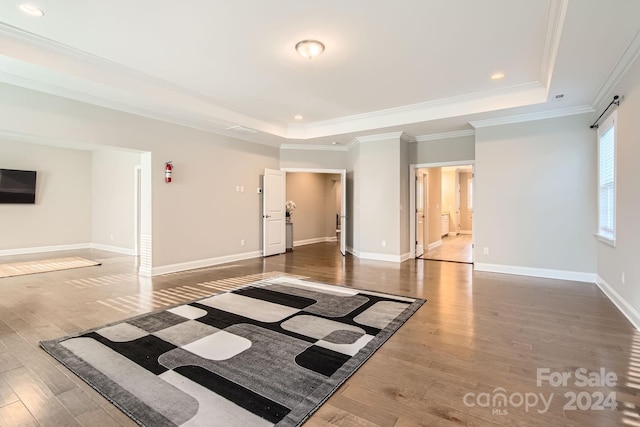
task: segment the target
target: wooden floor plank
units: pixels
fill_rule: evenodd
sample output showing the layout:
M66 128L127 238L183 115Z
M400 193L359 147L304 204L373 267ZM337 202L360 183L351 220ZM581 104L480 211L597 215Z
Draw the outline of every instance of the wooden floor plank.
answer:
M102 266L0 279L0 426L31 425L135 426L133 422L103 397L39 348L38 341L77 333L167 305L168 299L185 300L209 291L213 294L246 278L267 273L289 273L336 285L428 299L425 305L364 364L307 422L306 426L358 426L399 427L422 426L640 426L640 335L594 284L478 272L466 264L411 259L401 264L343 258L333 242L297 247L288 254L148 278L136 276L136 258L93 249L2 257L0 261L17 262L54 257L77 256L102 261ZM614 411L565 410L565 394L596 391L570 383L563 387L537 386L537 370L545 367L557 372L573 372L580 366L594 372L602 367L619 375L618 384L596 390L616 392L620 407ZM469 393L492 393L499 387L511 393L554 393L554 398L546 414L509 406L507 414L494 413L491 407L468 406L463 398Z

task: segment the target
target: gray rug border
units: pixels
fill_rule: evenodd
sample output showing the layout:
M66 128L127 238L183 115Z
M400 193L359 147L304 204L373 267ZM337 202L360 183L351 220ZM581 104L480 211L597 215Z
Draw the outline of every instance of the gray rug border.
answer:
M308 396L282 420L275 426L280 427L295 427L300 426L312 416L335 392L344 383L369 359L374 355L377 350L405 323L422 305L426 303L426 299L414 298L415 301L408 307L386 327L372 340L360 350L351 358L337 371ZM300 420L295 422L294 414ZM297 414L304 411L306 415ZM414 297L402 297L405 298L412 298ZM365 294L367 291L362 290Z
M247 288L270 284L269 281L281 278L291 278L285 274L281 276L272 277L258 280L249 284L230 290L191 300L156 310L105 324L52 340L44 340L39 342L40 347L72 373L81 379L107 400L138 424L142 426L175 426L172 422L150 408L148 412L157 415L148 419L140 419L139 415L134 414L120 404L115 398L125 400L130 396L138 401L142 405L146 406L133 395L90 365L62 346L60 342L111 326L166 311L172 308L199 301L211 296L235 291ZM295 278L309 282L352 290L365 294L370 293L386 294L392 297L408 298L414 300L409 306L373 339L345 363L342 367L326 380L275 426L280 427L298 427L308 420L336 391L343 384L396 332L428 300L413 297L372 290L367 290L312 280ZM115 390L110 390L112 395L105 394L94 381L88 378L92 375L103 380Z

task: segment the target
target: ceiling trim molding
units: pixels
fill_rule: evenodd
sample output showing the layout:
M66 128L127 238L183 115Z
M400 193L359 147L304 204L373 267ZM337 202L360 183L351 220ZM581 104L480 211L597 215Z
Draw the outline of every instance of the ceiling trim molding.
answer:
M596 109L610 96L614 88L640 54L640 29L634 37L625 51L612 70L610 74L592 100L590 105ZM605 102L609 102L608 98Z
M383 128L462 115L503 109L546 102L548 91L540 82L536 81L523 84L435 100L348 116L323 121L319 121L287 128L286 138L297 139L307 139L321 137L329 135L367 131L372 127Z
M280 147L281 150L293 150L324 151L336 151L341 152L348 151L348 147L343 145L318 145L296 144L281 144Z
M361 143L366 142L370 142L395 139L401 140L405 134L403 131L393 132L388 133L371 135L355 137Z
M474 121L468 123L476 129L479 128L510 124L548 119L580 114L591 113L595 111L593 107L586 105L582 106L570 107L569 108L518 115L491 119Z
M360 142L357 138L354 138L350 140L345 146L347 149L349 151L357 146Z
M549 5L545 38L545 42L542 60L541 71L541 82L550 90L551 80L556 61L567 11L569 0L551 0Z
M421 142L437 140L453 138L469 136L475 136L475 129L469 129L467 130L463 130L431 134L421 135L415 137L415 142Z

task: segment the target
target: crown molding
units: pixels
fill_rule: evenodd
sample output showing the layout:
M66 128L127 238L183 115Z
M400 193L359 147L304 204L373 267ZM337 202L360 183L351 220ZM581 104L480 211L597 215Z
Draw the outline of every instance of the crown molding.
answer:
M280 147L281 150L293 150L324 151L333 151L344 152L349 150L348 146L340 145L318 145L296 144L281 144Z
M548 89L538 81L506 87L408 105L316 122L287 127L286 138L297 139L307 139L339 134L368 131L374 128L378 129L403 125L407 124L510 108L546 102L548 94Z
M541 81L549 91L551 84L551 80L558 52L567 11L569 0L551 0L549 4L546 29L545 40L541 69Z
M385 140L396 139L407 142L415 142L415 138L403 131L399 131L397 132L392 132L388 133L371 135L357 137L354 139L361 143L366 142L380 141Z
M345 146L347 149L349 151L357 146L361 142L356 138L354 138L350 140Z
M276 138L305 140L332 135L360 132L443 118L496 110L542 102L546 100L547 90L541 83L535 82L447 98L311 123L301 126L272 123L221 105L209 98L185 88L105 59L0 22L3 54L9 64L15 60L16 77L7 79L9 83L88 103L248 141L277 147L279 141L272 141ZM261 132L255 135L241 134L225 130L235 125L239 125ZM25 69L37 77L37 81L26 78L20 71ZM406 141L414 141L410 136L401 137ZM75 90L76 84L85 90ZM15 83L20 77L24 77L20 83Z
M468 123L476 129L481 128L502 125L541 120L588 113L592 113L596 110L590 106L586 105L554 110L504 117L492 119L473 121Z
M596 109L606 102L609 102L608 98L612 96L612 92L617 84L625 74L629 68L640 54L640 29L636 34L623 54L616 64L611 72L591 102L590 105Z
M453 138L469 136L475 136L475 129L470 129L466 130L463 130L439 133L415 136L415 142L421 142L437 140Z

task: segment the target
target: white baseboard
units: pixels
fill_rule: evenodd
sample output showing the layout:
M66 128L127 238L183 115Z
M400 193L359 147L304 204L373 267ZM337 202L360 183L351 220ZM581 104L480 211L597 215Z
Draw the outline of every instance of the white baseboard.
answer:
M596 277L596 284L602 291L629 321L634 326L636 330L640 330L640 313L634 308L614 289L602 278L598 274Z
M596 283L596 273L591 273L549 269L544 269L527 267L504 265L480 263L474 263L474 270L479 271L509 274L547 278L592 283Z
M114 246L95 243L93 243L90 245L92 249L104 250L106 251L124 254L133 256L137 255L134 249L119 247Z
M400 257L400 262L403 262L409 259L411 259L411 254L408 252L403 254Z
M457 236L458 233L456 232L449 232L448 235L449 237L453 237Z
M433 242L428 245L427 250L432 250L442 245L442 240L438 240L438 241Z
M360 252L358 256L359 258L364 259L382 261L400 263L404 261L409 258L409 254L397 255L374 253Z
M470 230L460 230L459 233L460 234L472 235L472 231Z
M358 251L353 248L349 246L347 246L346 249L347 252L357 257L360 257L360 255L359 251Z
M87 249L91 247L91 243L82 243L78 244L72 244L58 245L24 248L8 249L0 250L0 256L4 256L17 255L38 253L70 250Z
M253 251L255 252L250 252L231 255L213 258L199 260L156 267L153 267L151 274L153 276L200 268L221 264L260 257L262 256L262 251Z
M294 247L318 243L329 242L336 242L338 238L334 237L318 237L320 238L315 238L302 240L294 241Z

